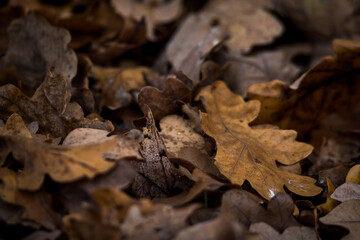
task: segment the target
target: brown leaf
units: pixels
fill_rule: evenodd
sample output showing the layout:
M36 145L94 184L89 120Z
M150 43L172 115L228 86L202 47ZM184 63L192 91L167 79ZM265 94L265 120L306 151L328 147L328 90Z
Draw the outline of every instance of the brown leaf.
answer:
M285 231L281 234L275 230L270 226L263 222L259 222L261 223L256 223L251 225L249 231L254 233L258 233L260 235L260 239L263 240L279 239L280 240L301 240L305 239L314 240L318 239L316 234L314 230L308 227L302 226L292 226L284 230Z
M354 199L360 200L360 185L357 184L352 182L347 182L335 189L335 191L331 194L331 198L336 200L342 202Z
M195 169L192 174L193 179L195 183L190 190L182 192L182 193L170 198L165 198L157 199L153 200L158 203L164 203L169 204L174 206L178 206L183 205L190 202L201 195L204 191L212 192L223 186L225 184L218 181L199 170Z
M230 215L234 219L248 226L254 223L261 222L265 222L280 232L291 226L298 226L299 224L294 218L292 214L294 210L294 204L291 198L287 194L283 193L279 193L273 198L269 202L266 210L246 192L241 190L231 190L226 192L223 196L221 210L220 215Z
M117 13L122 16L132 18L138 21L145 17L146 25L147 38L150 40L156 40L155 30L156 26L162 24L166 24L172 22L178 18L182 12L182 7L181 0L162 1L154 2L143 1L121 0L112 0L111 3Z
M359 67L358 63L360 47L360 43L355 41L338 39L333 41L333 47L337 57L330 56L323 58L321 62L311 69L302 77L300 82L290 88L287 84L277 80L267 83L254 84L249 87L247 95L249 99L256 99L261 101L261 110L259 115L253 124L266 123L273 123L284 129L295 129L299 134L301 139L331 113L337 113L343 118L349 118L360 99L360 95L355 93L360 89Z
M117 147L119 143L119 137L112 138L106 141L95 144L85 145L72 147L58 146L54 146L47 144L36 142L23 138L8 136L0 136L0 140L2 144L0 164L3 165L6 157L11 152L12 156L23 165L23 171L16 176L19 189L33 191L39 189L43 181L46 173L55 181L63 183L77 180L84 177L93 178L97 175L109 171L116 163L104 159L113 157L112 154L107 155L109 151ZM135 157L138 155L137 148L131 155L127 155L129 150L126 145L121 147L125 147L126 151L121 157Z
M167 78L165 85L165 90L161 91L153 87L149 87L149 86L142 88L138 96L138 101L139 105L143 112L147 112L146 104L149 106L153 114L156 121L161 120L164 116L181 112L181 101L186 102L190 101L190 90L183 82L178 79L174 77Z
M213 18L208 16L196 15L189 15L185 20L177 32L170 41L166 48L166 57L170 62L175 70L176 71L180 71L193 81L193 85L199 82L201 65L208 54L215 48L220 45L227 35L225 29L221 26L213 25Z
M155 124L155 120L150 109L146 104L147 110L143 112L146 113L146 127L143 128L144 139L141 144L142 148L140 151L146 162L132 162L138 174L133 185L133 190L137 196L151 198L156 197L167 196L173 188L175 181L172 170L173 167L166 154L166 148L159 134Z
M0 135L15 135L20 136L26 138L32 138L32 134L31 133L25 124L21 117L21 116L16 113L15 113L11 115L6 122L5 126L2 128L0 128Z
M33 13L29 13L25 18L14 20L8 28L9 40L8 49L5 56L5 63L9 65L15 65L18 71L20 71L23 77L21 80L23 85L29 88L30 93L39 86L47 72L52 68L55 76L59 74L64 77L66 86L69 87L72 79L76 74L77 58L75 52L68 47L71 38L69 32L65 29L53 27L43 18Z
M17 88L13 85L9 84L0 87L0 98L4 101L0 101L0 105L5 110L13 112L15 107L16 110L25 120L38 122L42 130L54 137L63 137L74 128L83 127L105 129L111 131L113 130L113 126L111 122L103 122L96 120L92 120L84 118L82 110L80 106L73 102L69 103L70 97L70 90L67 89L65 79L60 75L53 75L51 71L49 71L44 80L31 99L25 95Z
M263 45L272 42L274 38L280 35L283 31L283 27L273 16L257 5L252 3L249 1L227 0L226 1L220 0L216 0L210 2L200 13L219 23L219 25L224 26L230 30L230 37L226 44L232 51L245 53L250 51L251 48L256 45Z
M342 203L335 208L328 214L325 216L320 218L321 222L328 225L338 225L346 228L350 231L348 235L341 239L348 240L357 239L360 234L360 200L350 200Z
M168 115L160 120L160 123L159 123L161 131L159 133L165 145L167 150L172 156L176 157L180 154L180 150L185 147L191 147L196 148L200 150L205 153L205 141L203 137L199 134L194 131L189 120L187 120L177 115Z
M339 202L335 200L331 197L335 190L335 188L330 179L326 178L327 184L327 189L326 202L315 207L320 211L320 213L326 214L333 210L339 203Z
M208 135L214 138L217 144L217 153L215 157L215 164L224 175L234 183L242 185L247 179L253 188L263 197L269 199L273 197L276 193L284 192L284 185L291 191L304 196L313 196L321 192L321 188L314 185L315 179L308 177L293 174L279 170L276 165L276 162L286 165L292 165L309 155L313 148L307 144L294 141L296 137L296 132L292 130L280 130L271 128L259 129L252 129L247 125L258 116L260 109L260 103L257 101L244 102L241 96L235 94L230 91L223 82L218 81L202 90L197 97L201 99L208 113L202 113L202 128Z
M357 164L351 168L348 173L346 177L346 182L353 182L359 184L360 184L360 164Z
M13 171L9 169L5 168L0 168L0 176L2 184L0 186L0 197L3 201L20 206L24 207L25 211L21 216L22 219L27 220L31 220L49 229L54 229L58 225L59 217L51 208L51 196L42 191L35 192L31 192L23 191L19 190L19 185L17 179L17 174Z

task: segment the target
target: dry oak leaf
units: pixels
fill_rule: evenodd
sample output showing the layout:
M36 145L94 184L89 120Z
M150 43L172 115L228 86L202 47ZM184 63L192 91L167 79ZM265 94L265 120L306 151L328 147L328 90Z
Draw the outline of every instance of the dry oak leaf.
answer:
M314 240L318 239L315 230L308 227L302 226L292 226L284 230L285 231L281 234L275 230L270 226L267 224L263 222L259 222L251 225L249 231L254 233L258 233L260 236L260 240L270 240L274 239L285 240L304 240L302 239L310 240Z
M33 137L31 133L25 124L21 116L16 113L13 113L8 119L6 122L5 126L2 128L0 128L0 135L15 135L20 136L26 138L31 138Z
M167 115L176 113L181 111L182 106L181 102L190 102L190 89L180 80L175 77L171 77L166 80L165 87L163 91L153 87L147 86L141 89L138 96L138 102L141 109L144 113L147 112L147 105L151 110L153 115L156 121L158 121Z
M254 124L270 123L278 125L281 129L293 129L297 131L301 139L305 136L328 116L332 113L337 113L342 119L350 119L353 112L360 100L360 95L357 94L360 88L360 63L359 65L360 42L341 39L337 39L333 41L333 48L337 56L328 56L323 58L320 63L309 70L301 79L290 86L283 82L278 80L270 81L272 82L254 84L249 87L247 97L251 100L255 99L261 101L261 110L259 115Z
M230 38L224 43L233 51L246 53L250 51L253 46L258 45L263 45L271 42L283 32L283 28L280 22L269 13L268 13L263 9L255 4L250 3L251 1L225 0L213 0L202 10L201 14L213 19L218 22L222 26L226 26L230 32Z
M357 164L351 168L348 173L346 177L346 182L353 182L357 184L360 184L360 164Z
M335 191L331 194L331 198L341 202L347 201L352 199L356 199L360 200L360 185L353 182L346 182L335 189Z
M134 19L138 21L145 17L146 24L146 28L147 36L149 40L156 40L155 29L157 25L163 24L167 24L177 19L181 15L182 11L182 0L160 1L150 1L144 0L140 1L126 0L112 0L111 3L115 10L118 14L124 17L128 17Z
M280 130L272 128L267 128L254 129L250 128L248 124L256 118L260 110L260 101L254 101L244 102L242 97L231 92L223 82L217 81L211 86L206 87L198 94L197 99L201 98L206 109L207 113L202 113L202 127L206 134L214 138L217 144L217 153L215 157L215 164L223 175L230 179L232 183L242 185L247 179L253 188L262 196L267 199L272 198L277 193L284 192L284 185L291 191L299 195L306 196L313 196L319 194L322 189L314 185L315 179L282 171L277 168L276 162L286 165L291 165L296 163L310 154L313 149L311 145L295 141L296 136L296 132L292 130Z
M189 120L183 118L183 117L176 115L168 115L160 120L159 124L161 129L160 135L166 147L167 151L176 157L182 148L187 147L193 147L198 149L205 153L205 141L203 137L199 134L194 131Z
M335 208L327 215L318 219L323 223L329 225L338 225L346 228L349 230L349 234L342 238L344 240L354 240L359 239L360 233L360 200L350 200L342 203Z
M42 191L36 192L22 191L18 189L17 174L13 171L7 168L0 168L0 179L2 184L0 184L0 199L8 203L24 207L24 211L21 217L24 220L30 220L35 222L49 229L54 229L60 219L60 217L52 210L51 205L51 200L49 196Z
M23 171L18 173L16 177L19 189L33 191L38 190L41 186L46 174L47 174L56 182L64 183L74 181L84 177L93 178L97 175L108 171L115 166L115 162L105 160L109 151L117 147L119 140L116 138L112 138L106 141L96 144L92 144L72 147L66 146L55 146L30 140L29 139L10 136L0 136L1 147L0 152L0 165L3 165L6 158L9 153L18 161L22 163L23 167ZM138 155L137 151L130 156L122 156L125 157L132 157Z
M335 200L331 197L335 190L335 188L330 179L328 178L326 178L327 184L327 191L326 202L315 207L322 213L326 214L328 213L339 204L339 202Z

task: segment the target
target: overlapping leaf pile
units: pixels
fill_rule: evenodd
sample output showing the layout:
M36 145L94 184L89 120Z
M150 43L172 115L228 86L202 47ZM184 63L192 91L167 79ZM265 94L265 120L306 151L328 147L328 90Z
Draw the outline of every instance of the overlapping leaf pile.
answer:
M360 226L360 48L358 23L360 6L356 1L299 1L205 0L201 1L175 0L48 1L32 0L20 1L8 0L0 5L0 239L163 239L347 239L358 239Z

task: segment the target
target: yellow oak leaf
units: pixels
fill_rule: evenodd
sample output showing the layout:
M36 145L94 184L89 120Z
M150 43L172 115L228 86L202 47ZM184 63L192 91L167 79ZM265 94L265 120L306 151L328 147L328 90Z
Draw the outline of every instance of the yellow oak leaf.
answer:
M284 185L291 191L299 195L306 196L313 196L319 194L322 189L314 185L315 179L282 171L277 167L276 162L286 165L292 165L309 155L312 151L313 147L307 144L295 141L296 136L296 132L292 130L281 130L271 127L251 128L248 124L254 120L258 115L260 110L260 102L256 100L245 102L242 97L231 92L223 82L217 81L213 85L203 88L196 99L201 99L206 109L207 113L202 113L202 127L206 134L214 138L217 144L217 153L215 157L215 164L223 175L230 179L232 183L242 185L247 179L253 188L262 196L267 199L273 198L277 192L284 192Z

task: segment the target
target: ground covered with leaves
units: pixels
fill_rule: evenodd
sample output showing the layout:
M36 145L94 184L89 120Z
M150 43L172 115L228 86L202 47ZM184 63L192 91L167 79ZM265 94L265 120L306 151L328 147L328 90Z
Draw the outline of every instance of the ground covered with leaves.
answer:
M0 239L52 240L75 239L159 239L163 240L214 239L360 239L360 56L359 1L327 0L270 0L107 0L75 0L71 1L9 0L0 3Z

